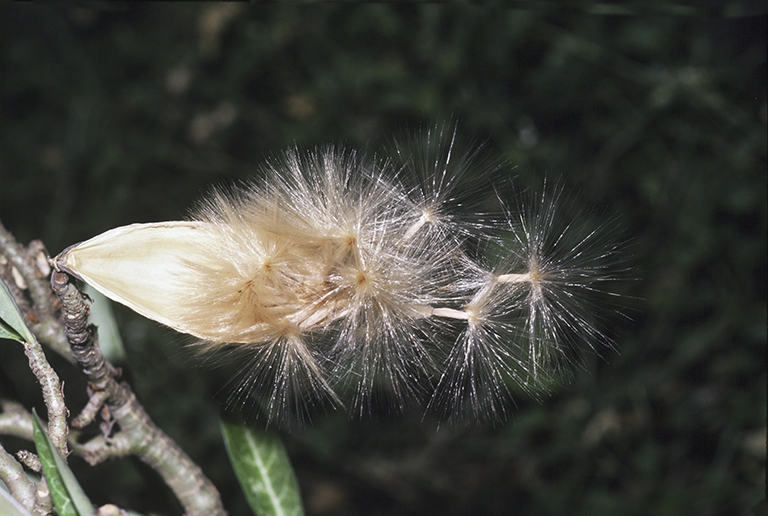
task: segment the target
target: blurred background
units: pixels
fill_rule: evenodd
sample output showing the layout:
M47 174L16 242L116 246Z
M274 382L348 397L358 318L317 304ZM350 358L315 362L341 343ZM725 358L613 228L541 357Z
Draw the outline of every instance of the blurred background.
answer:
M520 398L513 418L504 424L456 429L421 420L419 415L349 421L345 415L322 417L315 426L285 436L310 515L751 515L765 495L766 400L766 20L757 3L733 1L709 10L679 6L635 17L611 4L583 4L567 9L520 10L459 4L279 5L80 2L54 3L0 2L0 220L22 242L42 238L51 254L120 224L180 219L209 188L257 176L261 162L293 144L304 148L336 142L376 150L401 135L445 121L456 124L461 138L484 143L487 154L508 160L518 185L540 185L544 174L561 179L584 207L617 216L629 241L634 281L624 287L629 318L613 327L617 350L589 360L572 382L541 402ZM195 362L179 335L115 306L127 353L124 366L136 393L157 423L186 449L218 486L232 515L249 514L222 447L217 421L220 378ZM181 509L145 466L126 459L91 468L75 457L71 460L93 503L112 503L147 513L178 514ZM3 341L0 347L0 394L43 407L21 347ZM54 357L72 408L82 407L84 387L76 371Z

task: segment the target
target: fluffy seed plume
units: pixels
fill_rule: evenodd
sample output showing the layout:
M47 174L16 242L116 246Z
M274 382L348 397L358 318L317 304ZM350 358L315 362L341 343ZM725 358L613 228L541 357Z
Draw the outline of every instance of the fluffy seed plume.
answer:
M560 220L556 210L559 195L546 191L540 199L513 211L507 205L495 219L474 209L469 192L493 194L492 185L480 190L478 182L487 180L489 168L455 152L454 135L437 128L419 146L397 146L396 161L379 160L334 147L309 152L291 151L264 166L264 181L211 194L187 221L126 225L70 247L53 260L56 267L82 279L107 296L162 324L198 338L207 352L233 357L246 364L232 399L258 399L259 411L273 424L307 420L318 407L347 407L350 413L362 415L382 404L396 412L413 403L438 411L445 419L498 421L508 417L510 401L519 389L536 392L573 360L574 351L583 340L588 347L608 342L600 327L602 281L613 279L609 268L617 252L596 232L580 234L579 220Z

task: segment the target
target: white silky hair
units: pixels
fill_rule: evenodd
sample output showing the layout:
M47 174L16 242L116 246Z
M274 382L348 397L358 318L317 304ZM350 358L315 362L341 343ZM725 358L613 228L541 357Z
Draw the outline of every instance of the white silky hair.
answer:
M494 193L493 164L482 163L473 152L458 152L454 132L438 127L424 134L419 144L396 146L395 157L388 160L335 146L309 151L293 149L264 165L261 180L242 186L216 190L199 204L189 221L134 225L116 229L65 250L54 263L145 316L198 338L205 353L244 364L233 389L232 403L255 403L270 424L306 423L316 410L345 407L351 414L364 415L381 402L393 413L415 404L437 412L444 420L499 421L506 419L517 393L541 393L574 362L574 349L599 349L611 343L595 315L611 312L603 283L617 278L613 271L622 251L598 230L585 232L577 220L560 220L558 210L562 188L545 189L539 196L510 202ZM503 205L496 215L480 212L476 207L488 199L501 198Z

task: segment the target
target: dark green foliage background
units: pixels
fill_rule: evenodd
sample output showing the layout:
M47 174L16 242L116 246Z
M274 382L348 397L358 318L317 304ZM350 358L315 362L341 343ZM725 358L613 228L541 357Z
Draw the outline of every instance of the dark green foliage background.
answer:
M628 286L631 321L617 324L617 352L593 360L573 384L542 403L522 399L512 421L495 427L448 429L414 418L347 421L344 416L323 418L312 428L286 436L310 514L747 515L764 496L766 413L766 26L765 18L684 15L609 16L593 13L601 6L550 12L458 5L412 4L269 6L84 2L52 4L6 2L0 5L0 219L22 242L41 237L54 255L67 245L126 223L179 219L210 186L252 177L261 161L294 143L301 147L340 142L376 149L379 142L441 120L456 119L460 134L486 142L488 152L508 158L521 185L539 185L544 174L562 178L584 204L618 216L631 242L630 256L637 279ZM218 485L232 514L247 513L224 454L216 420L216 375L198 367L181 348L183 338L117 308L128 350L126 371L139 396L158 423L194 456ZM122 460L91 469L72 459L94 503L112 502L138 510L181 511L142 465ZM1 343L0 394L40 406L41 400L19 346ZM58 363L73 411L82 406L83 387L75 373ZM732 3L718 13L738 13L742 4Z

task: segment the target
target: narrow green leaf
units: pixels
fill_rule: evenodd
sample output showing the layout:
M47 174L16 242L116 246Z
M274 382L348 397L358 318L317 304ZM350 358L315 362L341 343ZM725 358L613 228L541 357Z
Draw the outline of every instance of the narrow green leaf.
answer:
M0 278L0 320L6 324L13 330L15 330L22 340L20 341L34 342L34 337L26 325L23 317L8 287L4 281Z
M4 516L32 516L30 512L15 499L11 496L9 492L0 487L0 513Z
M304 513L297 480L281 439L277 433L254 429L222 421L221 425L225 444L232 465L251 508L256 516L302 516Z
M51 494L55 506L59 516L92 516L95 511L93 506L69 467L56 449L47 433L44 429L44 425L35 411L33 410L34 417L33 422L33 434L36 447Z
M55 460L55 457L59 455L43 427L44 426L33 409L34 416L33 421L33 435L36 447L52 497L53 501L59 516L79 516L70 497L65 487Z
M23 338L16 332L14 331L7 325L4 322L0 321L0 339L6 339L15 340L19 342L24 342Z

